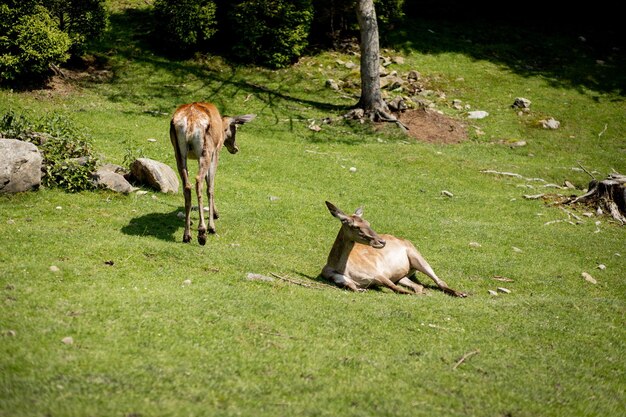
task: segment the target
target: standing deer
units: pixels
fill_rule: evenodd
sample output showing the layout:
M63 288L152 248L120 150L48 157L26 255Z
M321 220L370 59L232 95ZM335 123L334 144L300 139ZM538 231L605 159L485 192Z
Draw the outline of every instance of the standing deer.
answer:
M332 215L341 221L342 225L328 257L327 263L322 270L322 276L335 282L338 286L347 288L353 291L364 291L367 287L383 286L402 294L412 294L405 287L412 289L415 294L420 294L424 292L424 287L412 281L409 277L416 271L422 272L434 280L438 287L447 294L458 297L466 297L466 294L452 289L442 280L435 273L431 267L410 241L389 235L378 235L362 217L363 211L361 207L352 215L348 215L326 200L326 205Z
M232 155L239 151L236 142L236 134L237 126L248 122L254 119L257 115L251 114L233 117L222 117L214 104L202 102L187 103L177 108L172 117L170 125L170 138L174 148L177 167L182 181L185 201L185 227L183 237L183 242L187 243L191 241L190 227L191 195L191 185L187 163L187 159L197 159L199 168L195 180L195 186L199 211L198 241L201 245L205 245L207 236L207 229L204 217L202 191L203 181L206 181L209 204L209 233L215 233L214 219L219 217L214 200L214 181L219 159L219 152L224 144Z

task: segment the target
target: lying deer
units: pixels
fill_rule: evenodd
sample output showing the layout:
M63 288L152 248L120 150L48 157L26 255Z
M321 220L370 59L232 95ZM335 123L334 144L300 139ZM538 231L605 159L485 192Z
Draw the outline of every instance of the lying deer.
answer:
M175 153L177 168L182 181L185 203L185 227L183 237L183 242L190 242L191 185L187 163L187 159L197 159L199 167L197 172L195 188L198 201L199 213L198 240L201 245L206 244L207 230L204 217L202 191L204 181L206 181L209 204L209 225L208 229L209 233L215 233L214 219L219 217L214 200L214 181L219 159L219 152L224 144L231 154L237 153L239 149L236 143L236 134L237 126L248 122L254 119L256 115L251 114L233 117L221 116L217 108L211 103L196 102L182 105L173 113L170 125L170 137Z
M424 287L416 283L409 278L416 271L422 272L434 280L438 287L447 294L458 297L467 297L464 293L451 289L444 281L440 279L412 243L407 240L397 238L391 235L378 235L362 217L363 212L360 207L353 215L348 215L326 200L327 206L331 214L341 221L342 225L328 257L327 263L322 272L322 276L335 282L338 286L347 288L353 291L363 291L369 287L384 286L398 293L407 294L420 294L424 292ZM403 287L410 288L413 292L409 291Z

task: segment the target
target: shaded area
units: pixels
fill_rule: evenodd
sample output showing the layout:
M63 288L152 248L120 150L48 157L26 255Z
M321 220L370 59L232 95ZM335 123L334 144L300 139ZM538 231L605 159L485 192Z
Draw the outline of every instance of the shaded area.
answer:
M620 32L622 25L617 4L602 1L579 8L573 5L558 5L532 0L515 4L505 2L476 4L471 2L426 0L421 2L412 2L407 11L410 18L396 28L381 35L381 42L406 52L415 51L425 54L460 53L477 60L484 60L507 67L512 71L523 76L544 76L556 87L574 88L579 90L588 89L622 95L626 94L626 55L624 51L624 37Z
M172 242L176 241L176 234L178 230L184 227L184 222L177 217L177 213L184 210L184 208L180 208L167 213L150 213L131 219L128 225L121 228L122 233L135 236L151 236L166 241Z

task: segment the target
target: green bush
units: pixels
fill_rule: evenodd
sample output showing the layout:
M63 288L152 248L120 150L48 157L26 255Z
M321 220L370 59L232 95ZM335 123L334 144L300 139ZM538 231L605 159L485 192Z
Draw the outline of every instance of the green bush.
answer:
M94 189L95 187L91 179L97 164L97 160L85 135L67 119L59 115L45 116L33 123L31 118L8 111L0 120L0 137L19 139L36 144L43 155L43 166L42 185L48 187L59 187L70 192L75 192Z
M68 51L71 44L69 36L60 30L45 8L41 6L35 6L30 14L20 15L16 9L11 9L6 5L1 5L0 10L0 18L3 22L0 28L5 35L0 35L0 81L12 81L17 79L34 78L40 78L48 72L50 63L60 63L66 61L69 57Z
M300 57L307 46L310 27L313 17L313 8L311 0L263 0L259 1L248 0L244 1L230 2L227 24L229 29L228 37L233 43L231 50L238 59L274 68L281 68L293 63Z
M69 35L72 43L71 51L76 55L83 52L88 42L100 37L107 27L108 19L106 8L105 0L38 0L42 5L48 9L58 25L60 29Z
M339 43L342 39L359 36L359 29L356 14L356 0L316 0L314 3L315 12L311 32L311 37L314 42L326 45L328 44L333 45ZM375 7L377 18L379 22L379 34L381 37L385 35L385 31L390 30L396 22L404 17L404 0L374 0Z
M216 5L214 1L208 0L156 0L154 4L155 21L157 32L163 39L165 44L183 51L194 51L206 49L207 41L217 32L216 11Z

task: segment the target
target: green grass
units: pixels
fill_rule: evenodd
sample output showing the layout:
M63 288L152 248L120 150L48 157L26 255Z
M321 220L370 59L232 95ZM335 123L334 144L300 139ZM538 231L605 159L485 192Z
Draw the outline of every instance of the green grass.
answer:
M0 91L0 112L61 113L85 129L102 161L122 163L129 151L175 165L168 134L169 115L178 104L194 100L212 100L228 114L258 113L258 118L238 131L239 155L223 154L217 176L218 233L203 246L181 244L183 195L154 194L122 196L107 192L69 194L53 189L0 197L0 416L277 416L622 416L625 402L624 332L626 251L624 228L602 218L585 219L581 225L545 222L568 218L564 211L521 196L545 191L539 184L481 173L485 169L514 172L560 184L566 179L583 188L590 179L586 173L571 169L581 164L601 177L614 170L626 173L626 124L624 99L605 83L593 89L572 75L567 83L555 84L541 71L523 73L505 62L477 57L476 51L451 49L453 36L440 41L441 50L425 50L415 43L397 42L397 52L407 56L403 69L416 68L451 99L458 98L490 113L489 118L472 123L486 133L456 146L409 142L392 129L375 133L361 126L336 122L312 133L308 120L338 115L355 102L323 88L325 79L345 76L333 61L350 57L328 52L305 58L293 68L277 71L232 66L218 57L175 62L154 54L133 33L131 19L146 11L121 9L113 18L112 34L93 53L109 54L114 76L110 82L85 84L65 94ZM362 204L374 230L411 239L448 285L471 294L467 299L454 299L432 289L425 297L403 297L384 290L356 294L336 289L312 289L277 280L271 283L246 280L247 272L281 275L315 283L340 224L325 210L324 199L349 212ZM532 99L532 114L520 118L509 106L517 95ZM556 132L537 128L533 121L552 116L563 124ZM514 149L493 143L501 139L527 140L528 146ZM490 296L488 289L508 287L512 293ZM463 117L442 102L439 107L447 114ZM599 284L589 284L580 275L590 272ZM515 280L507 284L493 280L496 274ZM454 368L463 354L477 352ZM68 335L75 340L70 346L61 342ZM455 194L450 198L440 195L444 189Z

